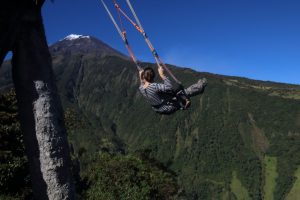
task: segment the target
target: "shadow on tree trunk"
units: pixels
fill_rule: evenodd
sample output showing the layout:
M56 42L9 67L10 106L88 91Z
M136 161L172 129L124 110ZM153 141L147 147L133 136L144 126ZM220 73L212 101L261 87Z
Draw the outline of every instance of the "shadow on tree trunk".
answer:
M13 57L12 61L13 71L13 78L17 96L21 128L24 135L25 146L29 162L33 189L35 199L74 199L74 187L71 179L70 166L70 156L63 116L63 111L55 83L52 68L52 63L45 35L41 14L41 7L45 1L23 0L25 1L12 0L2 2L0 9L0 64L2 64L4 58L8 51L13 51Z

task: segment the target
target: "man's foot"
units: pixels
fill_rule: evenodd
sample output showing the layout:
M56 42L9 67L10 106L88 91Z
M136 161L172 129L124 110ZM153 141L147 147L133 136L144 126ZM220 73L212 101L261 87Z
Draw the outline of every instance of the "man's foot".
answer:
M207 84L207 79L205 78L201 78L203 79L199 79L197 83L197 84L201 85L205 87Z
M204 92L205 88L207 85L207 79L205 78L200 79L198 80L197 84L199 87L200 89L201 87L200 94L202 94Z

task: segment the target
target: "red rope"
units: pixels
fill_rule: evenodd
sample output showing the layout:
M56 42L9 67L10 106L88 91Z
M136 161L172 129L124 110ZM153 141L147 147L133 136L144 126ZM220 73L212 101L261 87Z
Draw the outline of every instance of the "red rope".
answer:
M112 0L116 8L119 12L120 13L122 13L125 18L137 29L140 33L143 33L143 30L129 17L120 7L116 2L115 0Z
M115 0L112 0L116 9L117 9L120 22L123 30L123 32L122 33L127 43L126 32L123 26L122 20L121 18L121 14L139 31L144 37L146 42L154 56L155 59L158 65L159 66L163 67L171 76L177 83L181 83L168 68L157 54L154 48L148 38L147 36L146 38L144 31L128 16L120 7ZM133 61L138 65L137 62L136 58L133 52L129 46L126 42L126 46L129 53ZM155 52L155 55L154 53Z
M130 56L136 65L139 67L138 62L135 55L134 54L129 45L127 41L126 30L124 27L121 16L121 12L124 16L125 13L121 10L119 6L116 2L115 0L112 0L116 9L117 9L118 15L118 16L120 23L122 31L123 36L126 42L125 41L125 45L130 55ZM127 19L130 18L126 15L125 16ZM141 70L140 68L139 70Z
M117 9L118 16L120 23L122 31L125 31L121 17L120 11Z

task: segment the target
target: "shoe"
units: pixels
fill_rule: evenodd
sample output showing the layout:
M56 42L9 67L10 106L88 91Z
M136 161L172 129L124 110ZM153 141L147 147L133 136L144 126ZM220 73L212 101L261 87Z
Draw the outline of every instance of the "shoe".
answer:
M201 89L199 93L201 94L204 93L205 88L207 85L207 79L205 78L200 79L198 80L197 84Z
M203 79L199 79L197 83L200 85L200 83L202 87L203 85L205 87L207 84L207 79L205 78L201 78Z

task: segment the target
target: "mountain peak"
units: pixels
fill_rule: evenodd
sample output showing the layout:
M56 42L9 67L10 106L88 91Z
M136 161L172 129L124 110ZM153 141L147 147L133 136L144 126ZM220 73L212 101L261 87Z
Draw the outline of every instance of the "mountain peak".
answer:
M71 34L63 38L49 47L50 51L52 55L60 55L64 54L73 55L79 54L82 55L93 54L102 57L107 55L118 56L127 59L129 58L120 52L114 49L100 40L92 36L83 35L75 34Z
M71 34L67 36L62 40L73 40L78 39L85 38L89 39L90 37L91 36L87 36L75 34Z

